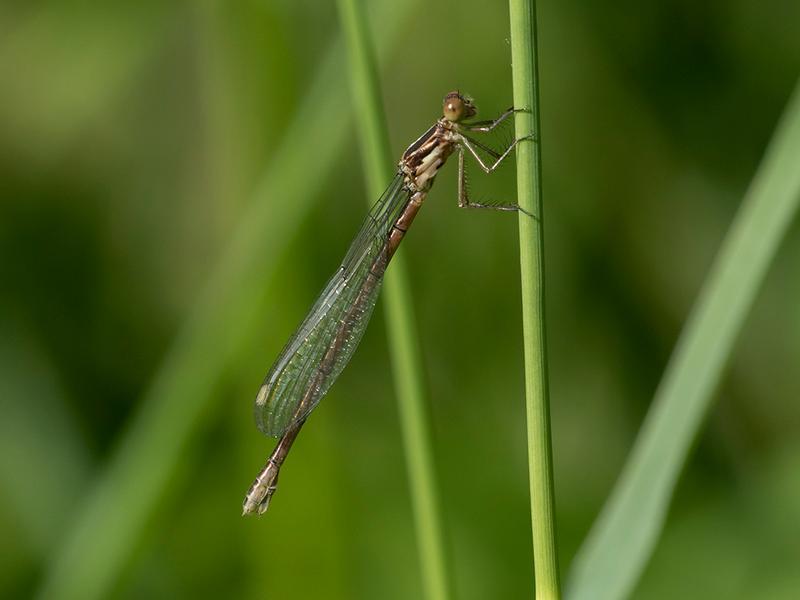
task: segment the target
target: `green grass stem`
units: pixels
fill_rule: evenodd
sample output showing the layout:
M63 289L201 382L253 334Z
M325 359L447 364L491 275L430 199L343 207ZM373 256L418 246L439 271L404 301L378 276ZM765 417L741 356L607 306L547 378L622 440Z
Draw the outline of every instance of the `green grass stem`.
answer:
M413 311L410 288L404 256L401 249L394 258L385 278L384 300L388 340L407 467L423 586L425 597L431 600L445 600L449 598L446 554L431 439L428 405L424 390L421 355ZM393 162L380 95L379 79L362 5L359 0L339 0L339 8L349 59L355 112L359 116L357 129L361 148L369 202L379 197L393 174Z
M779 246L797 211L800 197L800 88L798 84L717 256L684 328L656 393L651 407L620 477L577 557L570 575L568 597L575 600L609 600L627 597L632 593L658 541L679 475L714 397L714 393L746 317Z
M339 75L343 53L339 43L334 43L287 131L286 138L262 177L232 240L173 342L107 464L101 468L62 542L55 546L38 597L89 600L107 597L144 533L147 522L164 499L168 486L181 468L190 470L189 449L215 399L213 389L251 327L266 285L281 256L309 209L348 140L347 110L347 96ZM416 6L414 2L388 4L380 20L387 24L382 39L382 60L399 38L399 33ZM297 176L307 171L309 150L313 147L315 176ZM202 490L186 489L182 502L192 502L192 494L203 494Z
M536 598L542 600L560 598L558 565L555 538L554 495L549 409L545 324L544 263L541 150L537 54L536 9L534 0L509 0L514 106L528 110L516 114L516 138L536 134L536 141L521 142L517 148L517 184L519 205L534 217L519 213L520 256L529 473Z
M93 467L90 452L71 413L55 367L47 360L47 356L25 329L6 319L0 319L0 329L5 333L0 338L0 473L0 501L14 517L14 534L15 546L20 554L28 553L39 559L45 558L50 550L53 537L66 530L71 513L81 496L82 487L89 479ZM42 491L57 490L58 502L54 502L51 494Z

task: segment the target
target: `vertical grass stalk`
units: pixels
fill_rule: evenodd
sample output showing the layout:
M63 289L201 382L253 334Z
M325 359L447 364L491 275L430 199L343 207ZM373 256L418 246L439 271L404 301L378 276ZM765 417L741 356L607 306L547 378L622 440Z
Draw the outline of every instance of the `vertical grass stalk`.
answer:
M427 405L422 380L422 367L405 262L401 249L394 258L385 278L384 300L388 340L408 473L423 586L426 598L430 600L445 600L449 597L444 538L438 498ZM355 111L359 116L357 127L364 165L369 201L379 197L388 182L393 164L380 95L378 77L363 10L359 0L339 0L338 5L348 52Z
M221 397L213 395L215 385L251 330L260 299L278 258L287 247L348 140L347 120L329 117L346 113L346 99L339 83L340 45L337 40L329 49L302 102L273 161L264 170L226 252L221 257L196 302L179 329L106 464L102 466L78 506L63 538L52 542L51 553L37 597L41 599L91 599L108 597L147 530L148 523L164 502L171 481L182 468L198 467L188 459L197 434L205 425L205 417ZM381 40L381 58L385 60L417 5L416 1L381 6L386 27ZM297 177L307 168L309 145L314 140L315 177ZM203 490L189 489L184 494L202 494Z
M523 142L517 146L517 184L519 205L535 218L520 212L519 225L522 307L529 473L536 598L542 600L560 597L558 566L555 541L554 497L550 433L544 302L544 261L539 108L535 2L531 0L509 0L514 106L526 110L517 114L515 122L517 139L536 134L535 141Z

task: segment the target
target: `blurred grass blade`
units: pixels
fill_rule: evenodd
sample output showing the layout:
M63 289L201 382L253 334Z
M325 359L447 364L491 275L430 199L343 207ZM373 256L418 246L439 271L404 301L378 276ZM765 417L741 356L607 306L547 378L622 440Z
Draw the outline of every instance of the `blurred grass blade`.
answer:
M11 509L15 522L14 533L22 534L16 539L17 552L29 551L39 560L50 553L53 536L66 529L70 514L80 497L81 488L89 478L92 467L90 455L77 425L68 410L55 368L32 336L23 328L8 319L0 322L0 409L0 501ZM52 501L54 492L58 498L57 502Z
M177 336L114 453L94 483L64 540L56 547L38 597L64 599L79 598L88 600L107 596L144 532L145 527L188 451L191 440L211 406L213 388L241 341L246 338L265 286L277 260L301 222L348 139L348 124L345 118L330 118L330 114L348 115L346 95L339 76L342 52L338 42L326 54L326 59L288 129L286 140L265 172L230 245ZM415 3L388 3L381 14L383 51L393 47L408 16L414 13ZM298 175L307 172L309 145L314 144L314 177ZM192 502L191 494L182 501Z
M520 261L526 401L529 477L536 597L542 600L560 598L559 576L555 540L554 495L552 467L545 326L543 217L541 169L538 65L537 60L536 8L534 0L511 0L509 4L514 98L514 107L529 109L516 114L515 122L517 139L536 133L536 142L523 142L517 146L517 189L519 206L537 218L519 213Z
M569 580L568 595L573 600L621 599L631 593L648 561L660 534L678 476L699 429L734 343L769 266L800 202L800 83L796 88L730 230L722 246L679 340L634 447L617 484L577 557Z
M388 340L408 473L421 571L425 597L431 600L446 600L449 596L446 560L427 406L422 378L422 368L407 272L401 246L385 277L384 299ZM369 204L383 192L394 171L380 94L380 88L361 0L339 0L338 5L348 52L355 109L366 178Z
M134 86L168 38L169 32L163 23L169 23L178 5L167 3L68 3L46 2L31 4L26 11L11 11L0 35L0 122L12 129L2 132L28 160L41 166L42 162L53 164L73 149L76 139L85 133L88 126L110 112L109 108ZM7 16L0 11L0 23Z

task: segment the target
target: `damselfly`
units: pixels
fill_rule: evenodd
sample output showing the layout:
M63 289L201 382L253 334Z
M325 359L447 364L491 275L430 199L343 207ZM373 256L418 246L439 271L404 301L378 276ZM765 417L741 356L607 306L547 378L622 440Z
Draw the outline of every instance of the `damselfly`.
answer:
M341 265L325 287L309 313L284 348L264 380L255 402L255 416L258 427L264 434L281 438L247 494L243 504L243 514L264 513L276 488L279 471L304 422L350 360L364 332L374 307L385 270L424 201L440 168L454 151L458 151L458 206L465 208L485 208L514 211L520 209L515 205L476 203L468 198L465 171L465 153L469 153L486 173L494 171L519 142L533 137L516 139L500 153L467 134L490 132L517 110L510 108L492 121L467 122L478 113L470 98L456 91L446 95L443 104L443 116L405 150L399 163L398 170L388 187L372 208L351 245Z

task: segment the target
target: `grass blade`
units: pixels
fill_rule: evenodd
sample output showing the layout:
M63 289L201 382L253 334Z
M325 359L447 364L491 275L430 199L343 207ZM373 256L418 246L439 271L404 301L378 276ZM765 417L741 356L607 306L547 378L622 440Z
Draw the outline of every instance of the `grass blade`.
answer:
M579 553L570 576L568 596L573 599L613 599L625 597L632 592L658 540L679 474L709 406L729 355L768 268L800 204L800 170L797 159L800 154L800 89L798 85L774 134L773 138L715 261L675 349L630 456L614 489Z
M416 534L425 597L431 600L446 600L449 596L446 560L427 405L422 378L422 364L412 305L406 266L402 253L397 253L386 275L384 295L387 332L410 487ZM380 95L379 81L362 7L359 0L340 0L338 4L349 58L354 101L358 122L359 135L370 201L380 196L393 172L393 164Z
M342 51L337 43L329 52L290 128L274 162L267 167L226 254L222 257L195 306L174 341L113 455L94 483L61 544L56 547L38 596L42 598L73 598L90 599L106 597L140 539L146 523L159 504L212 403L214 386L241 342L279 256L299 226L319 188L347 140L347 119L330 119L329 114L347 114L346 94L338 75ZM415 3L389 4L392 15L382 15L386 25L383 50L392 46ZM298 177L296 165L306 163L310 140L314 140L316 177ZM327 111L319 111L319 98L324 98ZM273 199L280 199L281 210L275 210Z
M46 354L24 328L2 318L0 322L4 334L0 340L0 430L0 501L11 509L14 520L18 553L28 552L38 560L48 555L53 534L65 530L72 508L79 499L82 486L89 478L93 467L89 451L70 412L55 369L47 359ZM54 503L50 492L55 490L59 501Z
M537 51L535 2L531 0L510 0L510 9L514 102L515 107L531 109L516 115L516 137L521 138L536 133L536 142L523 142L517 146L517 184L519 205L534 217L520 213L519 223L521 279L529 473L536 595L540 599L560 598L558 567L555 540L554 503L545 330L543 221Z

